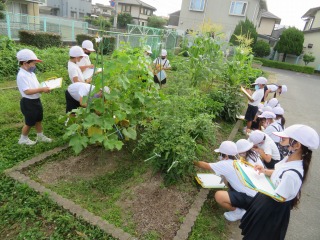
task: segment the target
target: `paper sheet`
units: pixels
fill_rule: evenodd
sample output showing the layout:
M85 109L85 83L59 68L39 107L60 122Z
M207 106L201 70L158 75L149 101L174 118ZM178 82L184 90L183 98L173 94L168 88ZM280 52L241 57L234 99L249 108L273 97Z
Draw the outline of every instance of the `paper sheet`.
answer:
M200 182L201 186L205 188L226 188L226 186L222 180L222 178L221 177L214 174L206 173L197 173L197 177Z
M48 80L40 83L41 87L49 87L51 89L60 88L62 85L62 78L58 78L54 79Z
M84 79L88 79L92 77L94 72L94 68L87 68L83 73ZM102 68L96 68L95 73L99 73L102 72Z

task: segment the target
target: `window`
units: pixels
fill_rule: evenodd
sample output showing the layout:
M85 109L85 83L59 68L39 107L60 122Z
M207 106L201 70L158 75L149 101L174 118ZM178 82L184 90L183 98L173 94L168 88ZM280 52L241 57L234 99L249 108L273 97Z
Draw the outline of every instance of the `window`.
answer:
M72 16L70 17L76 19L77 17L77 12L73 11L72 10L70 15Z
M80 12L79 14L79 18L82 19L84 18L85 14Z
M131 12L131 5L130 5L124 4L126 5L122 5L122 12Z
M246 16L245 15L248 3L247 2L237 1L232 1L231 3L230 10L229 14L232 15Z
M196 11L204 11L205 4L205 0L190 0L190 6L189 10Z
M145 8L141 8L140 11L140 13L146 15L150 16L151 14L151 10Z

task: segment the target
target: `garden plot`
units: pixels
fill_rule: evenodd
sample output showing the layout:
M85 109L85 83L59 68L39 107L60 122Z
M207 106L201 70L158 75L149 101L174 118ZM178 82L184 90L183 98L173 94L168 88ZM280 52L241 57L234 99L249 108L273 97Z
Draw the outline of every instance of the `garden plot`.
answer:
M34 166L31 166L23 170L24 174L30 177L46 187L69 199L98 216L135 237L142 239L173 239L180 227L192 204L198 193L198 189L194 186L193 181L170 187L165 187L161 176L152 172L146 163L136 157L132 157L131 150L124 148L120 151L105 151L98 147L90 147L77 156L72 155L69 150L48 158Z

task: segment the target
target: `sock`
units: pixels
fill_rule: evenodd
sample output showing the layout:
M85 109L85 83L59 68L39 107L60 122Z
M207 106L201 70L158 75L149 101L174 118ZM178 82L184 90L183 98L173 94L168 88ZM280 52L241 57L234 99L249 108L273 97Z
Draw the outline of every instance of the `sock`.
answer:
M37 136L40 137L44 136L42 131L41 133L37 133Z
M28 135L24 136L26 135L21 134L21 135L20 139L24 139L22 140L28 139Z

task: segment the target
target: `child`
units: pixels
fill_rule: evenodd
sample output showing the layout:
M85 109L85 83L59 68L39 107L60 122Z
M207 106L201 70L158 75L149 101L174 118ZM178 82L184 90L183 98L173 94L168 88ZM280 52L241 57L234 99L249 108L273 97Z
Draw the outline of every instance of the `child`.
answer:
M283 240L285 237L290 218L290 210L297 205L300 199L301 189L302 185L305 181L307 176L312 156L312 150L319 148L319 135L314 129L308 126L300 124L296 124L287 128L282 132L274 133L281 138L285 138L288 145L289 155L280 162L276 164L274 169L265 169L258 164L254 169L271 177L271 181L275 186L275 192L280 196L284 198L284 202L279 202L264 194L258 193L254 198L241 221L240 227L242 230L243 239L256 239L263 240L276 239Z
M220 153L219 160L221 161L214 163L209 163L201 161L193 163L198 167L215 172L215 174L222 176L226 179L230 186L230 190L226 191L217 191L215 194L215 200L223 207L231 211L224 213L225 218L230 221L236 221L241 219L246 209L254 196L255 196L256 192L244 186L240 181L233 166L233 161L238 153L237 147L235 143L231 141L225 141L214 151Z
M72 83L79 82L90 82L90 80L86 81L79 66L77 64L85 55L81 47L77 46L74 46L70 48L69 53L70 58L68 62L68 69L69 77Z
M166 79L167 81L165 70L167 70L171 69L171 66L168 59L167 58L167 51L164 49L162 49L161 52L161 57L156 58L153 62L155 66L154 75L154 82L159 84L162 85L166 84Z
M84 55L79 62L76 63L80 68L83 73L87 68L94 68L94 65L92 64L91 63L89 56L92 53L90 52L95 52L95 49L93 47L93 43L89 40L84 40L82 43L82 48L85 54Z
M263 97L263 89L266 83L267 83L267 79L263 77L258 77L253 85L255 86L255 91L252 95L250 99L248 96L249 103L248 101L248 107L245 115L245 119L247 122L246 131L250 131L251 130L252 122L253 121L258 110L258 105L261 101Z
M274 141L266 134L261 131L257 130L250 132L249 138L248 140L254 144L253 149L254 150L258 153L263 161L265 166L269 169L273 169L275 164L280 161L280 154L278 149Z
M276 98L276 94L278 93L279 95L284 93L287 92L287 86L285 85L269 84L264 87L264 95L263 102L266 101L267 101L268 94L270 93L274 93L274 96L272 97Z
M19 62L20 68L17 77L17 85L19 90L22 97L20 101L20 105L21 111L24 116L25 120L25 124L22 129L22 133L20 138L18 142L19 144L32 145L36 144L36 142L52 142L52 140L44 135L43 132L42 122L43 118L43 109L42 104L40 98L40 93L50 93L50 87L41 87L34 72L36 68L36 63L41 62L34 53L34 52L28 49L22 49L17 54L17 58ZM30 130L34 125L37 132L37 137L36 141L30 140L28 136Z
M258 165L263 165L263 164L258 153L257 152L253 150L253 143L252 143L246 139L241 139L236 142L236 144L239 157L243 158L245 160L249 163L253 165L260 164Z

